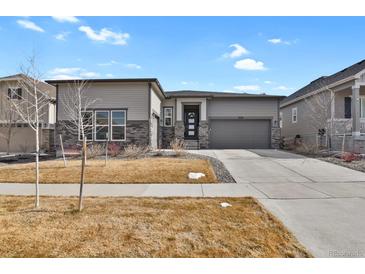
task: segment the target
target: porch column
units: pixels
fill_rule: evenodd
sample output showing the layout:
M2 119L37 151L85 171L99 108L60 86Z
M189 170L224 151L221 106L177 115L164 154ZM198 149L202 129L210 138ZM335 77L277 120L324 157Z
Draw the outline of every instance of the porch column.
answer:
M352 135L355 136L359 136L360 134L360 87L358 86L353 86L352 89Z

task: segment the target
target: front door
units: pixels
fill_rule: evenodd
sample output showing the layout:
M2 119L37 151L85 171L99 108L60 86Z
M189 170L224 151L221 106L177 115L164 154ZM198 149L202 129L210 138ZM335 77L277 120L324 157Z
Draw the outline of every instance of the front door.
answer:
M198 110L193 110L186 109L185 112L185 120L184 118L185 126L185 133L184 135L185 139L198 139L198 129L199 119Z

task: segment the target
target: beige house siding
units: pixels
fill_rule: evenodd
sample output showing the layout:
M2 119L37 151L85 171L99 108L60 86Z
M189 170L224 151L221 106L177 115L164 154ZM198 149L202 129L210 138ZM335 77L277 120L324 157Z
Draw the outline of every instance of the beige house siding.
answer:
M127 108L127 120L148 120L149 116L148 111L149 98L148 93L149 92L148 83L116 83L112 82L110 83L90 83L86 91L88 98L94 99L98 100L91 108L106 109L112 109L110 108L120 109ZM72 87L68 84L58 84L58 120L68 120L67 114L62 104L63 101L68 92L72 92Z
M150 90L151 96L151 116L154 113L160 116L161 108L161 100L157 94L157 91L154 90L154 88L151 88L151 92Z
M219 117L238 117L238 116L250 118L270 118L274 121L278 122L278 99L260 98L214 98L208 101L208 118Z

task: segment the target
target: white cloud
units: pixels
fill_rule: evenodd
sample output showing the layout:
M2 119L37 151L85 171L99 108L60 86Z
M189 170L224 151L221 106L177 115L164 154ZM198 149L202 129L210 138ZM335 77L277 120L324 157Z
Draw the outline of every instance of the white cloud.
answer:
M64 68L55 68L53 69L48 73L53 74L72 74L77 73L81 71L81 68L77 67L68 67Z
M281 39L282 38L271 38L273 39L269 39L268 42L274 44L281 44L290 45L291 43L290 41L286 41Z
M78 23L79 21L79 19L77 17L73 16L52 16L53 19L58 22L62 23L66 22L71 23Z
M229 53L226 53L222 56L225 58L237 58L241 56L249 53L249 51L245 48L239 44L237 43L229 46L230 48L234 48L234 50L233 51Z
M198 82L194 81L181 81L181 83L180 81L181 85L191 85L189 86L194 85L192 86L197 85L198 85Z
M58 74L56 75L52 75L52 77L51 75L52 79L59 80L68 80L77 79L81 79L81 77L74 75Z
M52 78L57 79L75 79L88 78L92 78L99 77L100 74L96 72L87 71L87 70L77 67L66 67L64 68L55 68L49 71L48 73Z
M136 64L126 64L125 67L129 69L141 69L142 67L140 65Z
M285 91L287 91L291 89L283 85L273 88L276 90Z
M110 78L114 77L114 75L110 73L109 73L105 75L106 77Z
M273 82L269 80L264 81L265 84L273 84Z
M238 89L237 90L245 92L250 91L258 91L260 90L260 86L256 85L241 85L239 86L235 86L234 89Z
M44 29L37 25L33 22L29 20L18 20L16 21L18 25L26 29L28 29L39 32L45 32Z
M128 33L117 33L110 30L106 28L102 28L100 31L96 31L91 28L92 27L86 26L80 26L78 31L84 32L88 38L94 41L100 42L103 43L108 43L114 45L126 45L128 40L130 36Z
M69 32L64 32L60 33L54 36L55 38L56 39L62 41L66 41L66 37L69 35Z
M104 63L99 63L98 66L110 66L116 64L120 63L119 62L112 60L111 61Z
M100 74L96 72L92 72L84 71L85 72L81 72L80 75L82 78L95 78L100 76Z
M245 70L255 71L256 70L262 71L267 69L264 65L264 63L260 61L255 61L257 60L246 58L248 59L243 59L235 62L234 66L236 69Z

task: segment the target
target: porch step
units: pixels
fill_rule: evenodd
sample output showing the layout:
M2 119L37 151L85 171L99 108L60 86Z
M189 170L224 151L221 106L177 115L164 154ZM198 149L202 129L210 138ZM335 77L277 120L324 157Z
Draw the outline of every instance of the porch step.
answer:
M197 140L184 140L184 145L186 150L198 150L199 148L199 141Z

